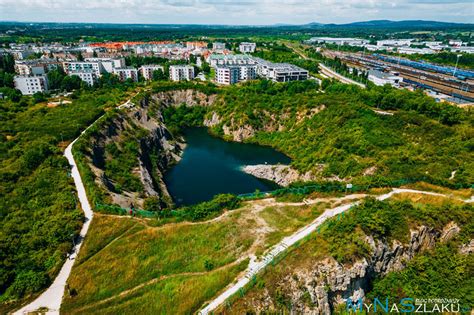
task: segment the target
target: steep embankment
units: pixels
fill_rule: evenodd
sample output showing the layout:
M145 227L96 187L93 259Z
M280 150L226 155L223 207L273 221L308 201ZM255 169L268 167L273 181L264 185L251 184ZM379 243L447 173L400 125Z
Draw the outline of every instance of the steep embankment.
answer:
M183 104L187 106L206 106L212 103L214 98L193 90L177 90L141 96L132 106L109 113L92 129L88 132L75 149L81 164L81 169L87 179L89 197L94 204L111 203L124 207L143 207L148 197L158 201L159 207L168 207L173 203L163 181L163 172L180 159L180 155L184 147L183 139L173 136L164 123L162 109Z

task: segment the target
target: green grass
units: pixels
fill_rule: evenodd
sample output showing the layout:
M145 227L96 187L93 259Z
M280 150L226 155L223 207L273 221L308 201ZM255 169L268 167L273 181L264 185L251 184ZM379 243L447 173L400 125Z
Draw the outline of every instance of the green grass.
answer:
M100 243L96 238L103 239L101 233L96 234L103 226L113 224L113 229L123 231L130 225L126 219L107 218L98 216L93 221L89 232L90 236L86 239L85 248L90 250L81 253L79 260L84 262L74 267L72 275L68 281L70 288L77 291L77 296L65 299L63 309L68 312L81 307L110 297L148 281L164 276L178 275L183 273L206 272L233 263L249 248L253 241L253 235L249 233L250 223L244 220L237 224L234 219L230 216L221 222L198 224L170 224L159 228L147 227L140 229L134 228L134 233L126 233L105 248L105 241L98 245L93 245ZM103 248L95 254L91 257L91 248ZM85 261L82 257L90 257ZM121 223L113 222L115 220Z

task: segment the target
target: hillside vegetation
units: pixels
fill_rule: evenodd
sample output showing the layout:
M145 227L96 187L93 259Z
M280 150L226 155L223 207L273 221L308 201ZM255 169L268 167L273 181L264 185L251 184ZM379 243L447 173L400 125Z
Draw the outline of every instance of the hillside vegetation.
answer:
M20 101L0 100L1 129L0 154L1 158L0 167L0 293L1 311L15 306L21 299L37 292L51 283L72 247L73 241L81 228L83 215L79 207L73 182L69 175L69 162L62 156L65 146L100 115L105 108L119 103L126 94L123 90L111 89L92 92L77 93L71 104L64 104L54 107L48 107L45 103L33 104L33 99L24 96Z

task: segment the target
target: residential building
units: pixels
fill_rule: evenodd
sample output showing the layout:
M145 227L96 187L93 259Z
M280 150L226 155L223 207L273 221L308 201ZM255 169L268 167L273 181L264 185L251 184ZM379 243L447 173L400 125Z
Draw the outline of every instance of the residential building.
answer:
M195 41L193 42L186 42L186 48L188 49L192 49L207 48L207 43L205 42L199 41Z
M48 92L48 83L46 75L39 75L37 76L14 76L14 84L16 89L20 90L23 95L32 95L38 92Z
M219 84L223 84L228 85L237 83L240 79L240 71L239 66L218 66L217 65L215 74L216 76L216 82Z
M240 52L245 54L248 53L253 53L255 51L256 47L256 43L246 42L241 42L239 46L239 50Z
M86 63L87 62L98 62L102 65L103 70L109 73L113 73L113 69L116 68L124 68L126 67L125 60L124 58L98 58L94 57L96 58L85 58Z
M97 74L92 70L83 70L81 71L69 72L68 76L69 75L72 76L74 75L79 77L82 81L86 82L89 86L93 86L97 80L98 78Z
M211 67L215 67L219 65L239 65L256 64L255 60L252 56L243 54L228 55L220 54L213 54L208 57L208 63L209 63Z
M213 50L219 50L221 51L225 49L225 43L218 42L214 42L213 45Z
M137 80L138 82L138 72L136 68L130 67L126 67L124 68L115 68L113 69L113 73L119 77L120 81L124 81L128 79L130 79L136 82Z
M220 65L216 67L215 78L216 82L220 84L230 85L242 81L252 80L256 78L256 65Z
M275 82L285 82L299 80L304 80L308 79L309 74L307 70L288 63L274 63L264 60L260 58L255 58L257 63L257 74L261 76L271 80Z
M53 59L34 59L32 60L15 60L15 72L20 75L24 76L35 75L41 75L53 69L56 69L61 63Z
M389 73L376 70L369 70L368 75L368 79L376 85L381 86L386 85L384 84L389 84L395 87L399 87L399 83L403 82L403 79L398 73L394 72Z
M63 68L66 74L84 71L89 72L87 71L92 71L99 77L102 73L106 72L100 61L81 61L83 62L77 61L69 61L67 62L63 62Z
M169 69L170 75L170 79L173 81L190 80L194 79L194 67L189 65L171 65Z
M139 71L142 77L146 80L152 80L153 78L153 72L157 70L160 70L164 72L164 67L160 65L144 65L140 67L138 71Z

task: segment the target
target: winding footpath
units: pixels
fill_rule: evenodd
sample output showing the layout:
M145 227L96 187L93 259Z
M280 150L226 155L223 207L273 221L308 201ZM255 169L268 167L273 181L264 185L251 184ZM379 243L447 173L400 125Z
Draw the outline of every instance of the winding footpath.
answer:
M62 301L69 276L89 227L94 215L90 204L87 197L85 188L72 152L72 148L76 141L90 128L99 120L104 116L102 115L90 125L73 141L69 144L65 150L64 155L67 159L71 167L71 175L74 181L81 207L84 213L85 219L84 223L79 235L77 242L73 248L72 253L68 256L59 273L50 287L37 298L35 300L14 313L16 315L23 315L41 309L48 310L42 313L49 314L60 314L60 306ZM133 106L131 101L140 91L125 102L117 107L121 108Z
M237 282L233 284L203 308L201 310L198 314L205 315L209 314L228 299L235 294L251 281L253 277L271 263L274 258L286 250L291 246L308 236L312 233L328 219L344 212L356 205L360 203L360 200L352 203L340 206L327 210L311 223L290 236L286 237L272 248L268 253L263 256L261 260L257 261L254 256L251 260L244 276L240 277ZM375 197L378 200L384 200L389 198L396 194L405 193L414 193L428 195L447 197L446 195L440 193L407 189L400 189L396 188L388 193ZM467 200L459 199L465 202L472 202L472 196L471 199Z

